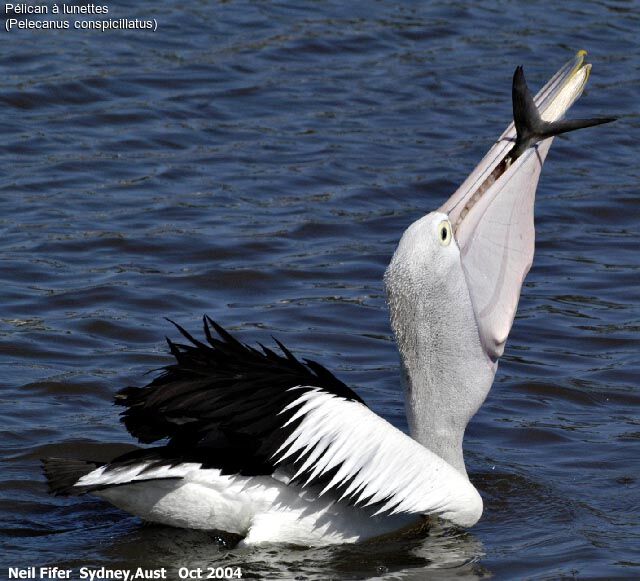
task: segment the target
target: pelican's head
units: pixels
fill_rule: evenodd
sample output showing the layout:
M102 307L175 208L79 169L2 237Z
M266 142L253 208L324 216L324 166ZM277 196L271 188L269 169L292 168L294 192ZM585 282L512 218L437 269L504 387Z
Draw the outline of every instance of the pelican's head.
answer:
M447 213L435 211L414 222L404 233L385 274L385 282L392 326L401 356L403 385L405 389L407 415L412 436L463 473L462 439L467 423L483 402L492 384L496 365L482 347L462 263L462 254L455 237L454 227Z
M554 134L611 120L559 121L581 93L589 75L590 65L583 63L586 52L582 51L550 80L534 99L529 95L521 68L515 72L513 92L515 125L511 124L477 167L444 205L413 223L404 233L385 275L385 280L392 325L401 353L408 395L407 399L410 424L419 441L427 440L424 430L458 431L460 442L467 422L481 404L490 388L514 318L523 281L531 265L534 251L534 231L533 212L537 182ZM420 417L428 416L432 426L416 426L416 409L421 409Z
M432 336L437 325L440 329L435 340L442 343L446 341L445 335L455 340L460 329L456 328L455 321L448 313L451 309L455 310L460 303L469 300L461 266L461 255L448 214L440 211L434 211L414 222L404 233L385 274L385 285L390 306L392 326L401 348L409 342L417 343L419 338L414 336L417 329L423 329L422 322L428 322L429 329L424 328L421 337ZM432 349L428 355L431 360L440 356L443 349L431 344Z

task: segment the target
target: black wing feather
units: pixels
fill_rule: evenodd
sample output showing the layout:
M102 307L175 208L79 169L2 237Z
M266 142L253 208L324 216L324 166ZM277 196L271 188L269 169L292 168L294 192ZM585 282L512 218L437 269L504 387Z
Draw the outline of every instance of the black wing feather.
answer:
M275 468L272 456L301 420L295 421L284 428L284 424L295 413L295 409L281 412L304 393L304 389L289 390L299 386L318 388L348 400L364 403L360 397L319 363L309 360L300 361L280 342L274 339L283 356L260 344L261 350L243 344L206 315L203 320L206 343L198 340L182 327L170 320L189 344L177 343L168 339L169 348L177 361L164 367L161 374L144 388L126 387L116 394L116 403L126 407L120 417L130 433L144 443L168 441L162 448L161 458L203 463L203 467L221 468L225 473L238 473L246 475L271 474Z

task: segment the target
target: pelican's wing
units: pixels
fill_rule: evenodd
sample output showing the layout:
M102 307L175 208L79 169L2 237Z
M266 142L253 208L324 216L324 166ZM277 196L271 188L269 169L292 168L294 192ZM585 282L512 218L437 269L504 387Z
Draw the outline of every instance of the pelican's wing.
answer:
M507 337L513 322L523 281L531 266L534 252L534 208L535 194L541 169L552 141L550 137L528 149L509 166L504 160L511 149L516 136L516 129L512 123L465 182L440 209L449 215L461 253L461 259L483 346L490 357L495 360L502 355ZM591 66L584 62L585 51L581 51L550 80L534 99L543 121L555 121L562 118L567 110L580 95L588 78Z
M120 417L131 434L145 444L166 440L174 454L183 454L206 463L215 461L229 473L241 473L247 475L268 474L273 465L268 461L269 451L278 447L285 439L276 429L283 420L276 415L295 398L286 390L297 385L314 385L347 400L362 402L361 398L320 364L309 360L299 361L279 342L283 356L263 346L261 350L242 344L212 320L204 318L205 342L198 341L180 326L175 325L189 343L183 344L168 341L175 363L164 368L163 373L145 387L126 387L115 396L116 404L126 407Z
M225 474L272 475L282 482L308 489L316 494L330 493L352 504L369 507L371 513L404 513L437 514L463 526L470 526L478 520L482 511L482 500L469 480L437 456L372 412L356 394L323 367L312 361L299 361L280 343L283 356L263 347L262 351L243 345L212 321L205 321L206 344L197 340L178 326L190 344L169 343L177 361L147 387L123 389L117 396L116 402L127 407L121 417L132 434L147 443L168 439L166 446L127 455L82 480L78 485L98 487L125 480L179 477L184 465L221 469ZM217 331L218 337L213 336L210 325Z
M364 405L329 393L319 388L301 386L289 390L297 396L281 413L295 412L281 427L288 435L285 441L276 451L273 457L277 464L291 467L296 470L291 479L304 486L323 483L321 494L332 491L357 506L375 507L375 513L401 513L436 514L462 526L471 526L479 520L482 512L482 499L467 478L438 456L378 416Z

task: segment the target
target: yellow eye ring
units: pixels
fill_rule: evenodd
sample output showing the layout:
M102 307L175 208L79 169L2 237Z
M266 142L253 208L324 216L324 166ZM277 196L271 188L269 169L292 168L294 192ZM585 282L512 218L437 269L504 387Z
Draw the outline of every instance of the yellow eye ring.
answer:
M437 233L439 242L443 246L447 246L451 243L452 236L451 223L447 220L442 220L438 226Z

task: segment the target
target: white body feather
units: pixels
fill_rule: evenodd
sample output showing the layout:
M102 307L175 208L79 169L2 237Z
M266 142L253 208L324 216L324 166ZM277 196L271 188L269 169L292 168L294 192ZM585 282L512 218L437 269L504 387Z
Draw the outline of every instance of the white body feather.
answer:
M321 475L339 466L338 471L324 490L303 488L289 483L290 478L277 472L272 476L240 476L222 475L218 469L203 469L200 464L190 463L152 468L146 463L118 468L100 467L79 479L76 486L112 486L94 493L122 509L149 521L186 528L220 530L245 536L244 543L285 542L314 545L363 541L417 523L421 514L435 514L462 526L471 526L481 517L483 501L466 476L359 403L314 389L303 393L291 406L298 409L290 422L300 415L303 419L277 453L279 462L293 455L310 453L309 463L314 465L314 475ZM357 491L353 498L363 505L356 508L337 498L332 489L344 481L351 482L343 497Z
M403 515L392 517L372 516L371 512L334 502L332 498L316 497L308 492L285 484L269 476L246 477L221 475L217 469L190 469L183 478L175 480L154 480L110 488L96 493L118 507L147 521L184 528L225 531L243 536L242 544L249 545L264 543L290 543L302 545L320 545L358 542L382 535L419 522L418 515ZM183 467L177 466L175 472L181 472Z

